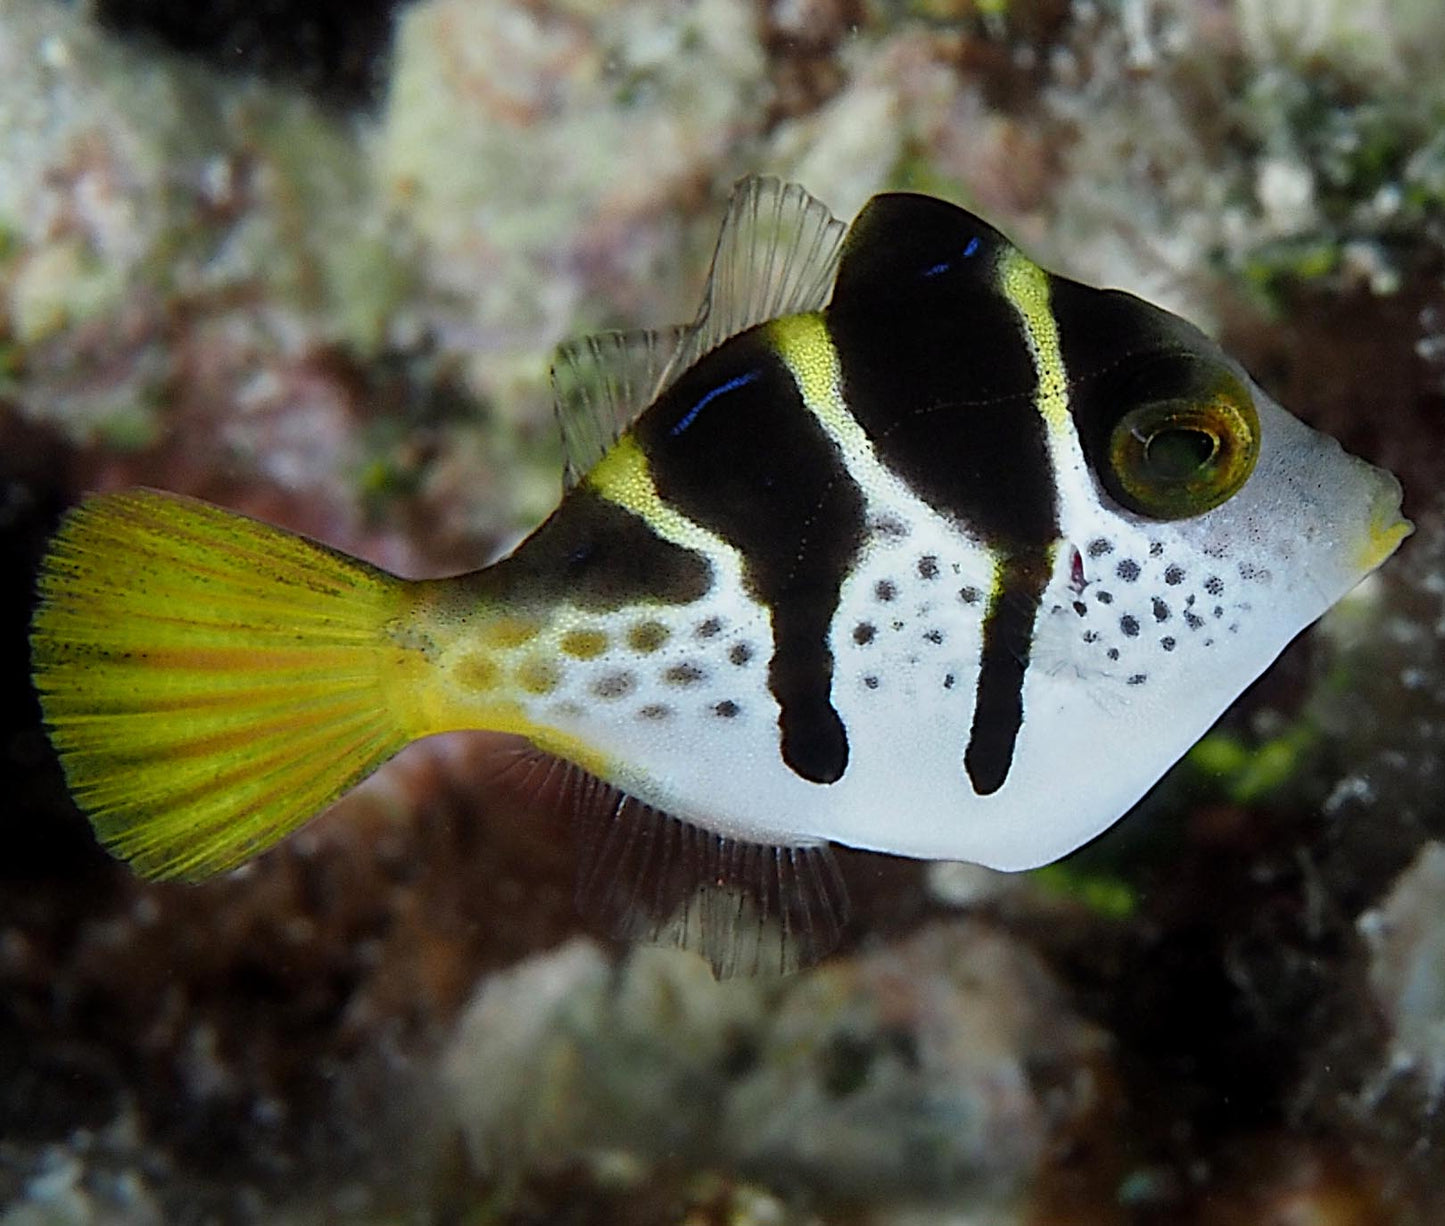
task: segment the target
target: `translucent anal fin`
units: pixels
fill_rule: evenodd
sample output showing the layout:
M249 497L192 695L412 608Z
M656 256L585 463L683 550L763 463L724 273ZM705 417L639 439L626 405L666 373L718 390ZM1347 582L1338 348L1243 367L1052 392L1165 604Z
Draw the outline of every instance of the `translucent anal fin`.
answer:
M831 847L826 844L776 846L721 836L656 809L576 767L535 749L504 748L492 781L530 808L565 817L576 833L578 856L577 906L582 914L618 939L685 948L707 959L717 977L790 973L816 963L838 944L849 909L846 887Z
M556 413L564 450L564 488L569 489L596 464L638 414L650 404L686 330L680 326L661 330L600 333L564 344L555 353L551 373Z
M663 381L664 386L704 354L751 327L782 316L822 309L830 298L847 226L800 186L771 177L751 176L736 183L717 243L702 305Z
M577 898L580 909L621 939L687 948L707 959L717 977L788 973L817 962L838 943L848 909L846 889L831 848L826 844L780 846L727 838L683 821L603 784L585 790L579 814L583 827Z

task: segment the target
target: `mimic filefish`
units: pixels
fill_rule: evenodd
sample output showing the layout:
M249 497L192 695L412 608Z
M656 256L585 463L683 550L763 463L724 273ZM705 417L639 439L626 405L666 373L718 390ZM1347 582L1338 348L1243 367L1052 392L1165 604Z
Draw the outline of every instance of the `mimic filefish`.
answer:
M68 514L44 562L32 638L35 682L73 794L106 846L146 876L197 879L235 866L279 841L416 738L458 728L505 733L509 785L570 816L579 834L579 903L618 934L698 948L719 972L802 965L836 941L848 901L829 844L1020 870L1061 858L1118 820L1298 633L1390 555L1409 532L1397 481L1288 414L1196 327L1125 292L1092 288L1043 270L982 220L938 198L876 195L847 227L798 186L753 177L734 190L699 317L677 329L596 336L561 349L552 373L568 464L558 509L505 559L457 578L409 582L309 540L191 499L141 489L93 497Z

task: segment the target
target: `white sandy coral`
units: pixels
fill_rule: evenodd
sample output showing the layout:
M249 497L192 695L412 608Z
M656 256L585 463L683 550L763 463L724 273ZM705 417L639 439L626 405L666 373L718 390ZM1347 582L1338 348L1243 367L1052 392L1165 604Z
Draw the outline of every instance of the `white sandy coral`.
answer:
M751 5L742 0L627 5L472 3L467 0L427 0L406 10L399 25L387 105L376 144L377 170L395 213L423 239L426 274L436 292L464 298L470 306L458 319L472 329L471 384L504 402L542 387L546 353L574 329L577 312L599 314L598 289L621 290L610 306L630 322L670 323L693 314L695 286L678 291L679 239L674 228L644 223L712 179L738 142L757 130L765 98L764 64Z
M1398 878L1382 905L1361 915L1358 925L1371 950L1370 985L1391 1026L1390 1057L1392 1070L1419 1075L1433 1107L1445 1094L1445 844L1430 842L1423 847L1410 867Z
M806 975L775 981L714 981L700 959L670 951L638 949L614 970L591 943L575 942L485 981L457 1031L444 1065L449 1107L479 1164L495 1177L583 1163L638 1166L671 1161L814 1186L832 1196L858 1195L875 1203L968 1195L978 1207L1013 1205L1052 1144L1062 1144L1100 1104L1108 1051L1104 1036L1073 1013L1059 984L1026 946L981 924L966 921L927 928L887 950L833 961Z

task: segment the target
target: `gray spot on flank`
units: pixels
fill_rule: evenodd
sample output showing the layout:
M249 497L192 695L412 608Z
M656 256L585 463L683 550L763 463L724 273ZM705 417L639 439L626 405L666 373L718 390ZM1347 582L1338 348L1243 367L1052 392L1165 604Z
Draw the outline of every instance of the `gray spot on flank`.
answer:
M632 673L618 672L605 675L597 679L592 686L592 693L599 698L609 700L624 697L632 692L636 687L636 678Z
M706 640L714 638L721 633L723 626L721 618L715 616L707 619L698 625L694 632L696 637L701 640Z
M663 677L665 682L670 685L684 687L694 685L706 680L707 672L695 664L689 663L681 663L672 666L665 670Z

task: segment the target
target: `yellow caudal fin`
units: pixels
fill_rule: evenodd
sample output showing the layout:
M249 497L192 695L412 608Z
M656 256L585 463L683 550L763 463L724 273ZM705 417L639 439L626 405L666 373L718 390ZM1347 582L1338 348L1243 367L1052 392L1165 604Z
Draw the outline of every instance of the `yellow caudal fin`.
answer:
M45 558L32 634L34 680L73 794L107 847L148 877L198 878L236 866L290 833L404 746L415 735L394 712L395 690L417 654L400 646L410 585L373 567L303 538L191 499L139 490L93 498L69 514Z

